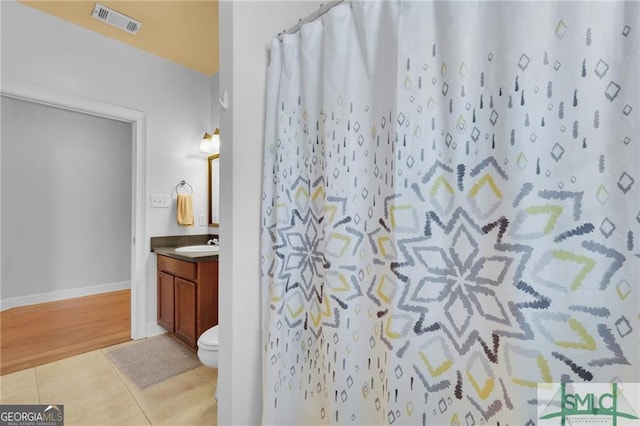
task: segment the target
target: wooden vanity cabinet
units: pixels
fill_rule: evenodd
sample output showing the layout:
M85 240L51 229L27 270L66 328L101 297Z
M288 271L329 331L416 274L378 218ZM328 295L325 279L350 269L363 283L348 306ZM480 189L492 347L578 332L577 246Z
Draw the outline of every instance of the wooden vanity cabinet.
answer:
M158 279L157 302L157 320L158 324L170 332L174 332L174 281L175 277L158 269Z
M212 260L197 262L191 262L170 257L159 254L157 258L157 323L189 346L196 349L199 336L210 327L218 324L218 260Z

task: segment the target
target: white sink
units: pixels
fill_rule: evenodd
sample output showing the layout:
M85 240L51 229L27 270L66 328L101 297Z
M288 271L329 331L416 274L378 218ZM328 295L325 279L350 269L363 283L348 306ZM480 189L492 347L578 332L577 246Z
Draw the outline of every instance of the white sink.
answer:
M191 246L186 246L180 247L175 249L176 252L181 253L219 253L219 246L209 245L193 245Z

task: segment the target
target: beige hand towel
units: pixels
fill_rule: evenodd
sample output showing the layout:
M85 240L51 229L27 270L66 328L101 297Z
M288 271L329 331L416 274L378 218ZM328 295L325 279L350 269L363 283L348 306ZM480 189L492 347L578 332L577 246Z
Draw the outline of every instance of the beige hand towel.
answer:
M189 227L194 225L194 221L192 205L192 194L177 194L177 221L179 225Z

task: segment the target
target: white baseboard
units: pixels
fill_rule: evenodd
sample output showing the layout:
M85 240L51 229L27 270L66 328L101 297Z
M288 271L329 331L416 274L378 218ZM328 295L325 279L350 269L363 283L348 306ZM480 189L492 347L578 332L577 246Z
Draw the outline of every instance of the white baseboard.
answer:
M79 288L56 291L31 295L4 299L0 300L0 311L16 307L55 301L98 294L127 289L131 288L131 281L123 281Z

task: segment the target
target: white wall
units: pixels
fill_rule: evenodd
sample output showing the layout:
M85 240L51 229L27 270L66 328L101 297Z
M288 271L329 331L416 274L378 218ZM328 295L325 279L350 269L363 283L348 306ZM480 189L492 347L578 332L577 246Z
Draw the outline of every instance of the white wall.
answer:
M220 127L220 105L218 101L219 83L219 74L217 73L211 77L211 120L210 129L213 130Z
M261 381L259 256L260 210L262 175L262 144L263 140L268 49L271 40L278 32L291 26L317 9L321 2L261 1L220 1L219 8L221 41L220 70L220 92L229 91L229 109L221 112L221 182L226 183L221 188L221 204L220 301L220 351L218 424L251 425L260 424L262 399Z
M220 127L220 110L221 108L218 100L219 98L219 73L217 73L212 76L211 81L211 121L210 128L212 131ZM220 225L212 227L208 228L210 234L219 234L220 230ZM213 179L219 180L219 176L213 176Z
M81 294L126 288L130 285L131 256L132 124L1 96L2 180L2 268L1 282L2 308L53 300L49 295L56 296L77 293Z
M211 116L212 78L38 11L22 4L11 1L1 1L1 78L144 112L147 116L147 146L146 207L149 194L170 194L182 178L194 187L194 215L206 214L207 166L205 157L198 152L198 143L204 132L210 130ZM151 236L207 233L207 227L182 228L175 223L175 205L170 209L146 209L147 235ZM156 288L155 255L149 253L146 264L147 310L147 323L153 330L156 320ZM142 243L148 246L148 238Z

